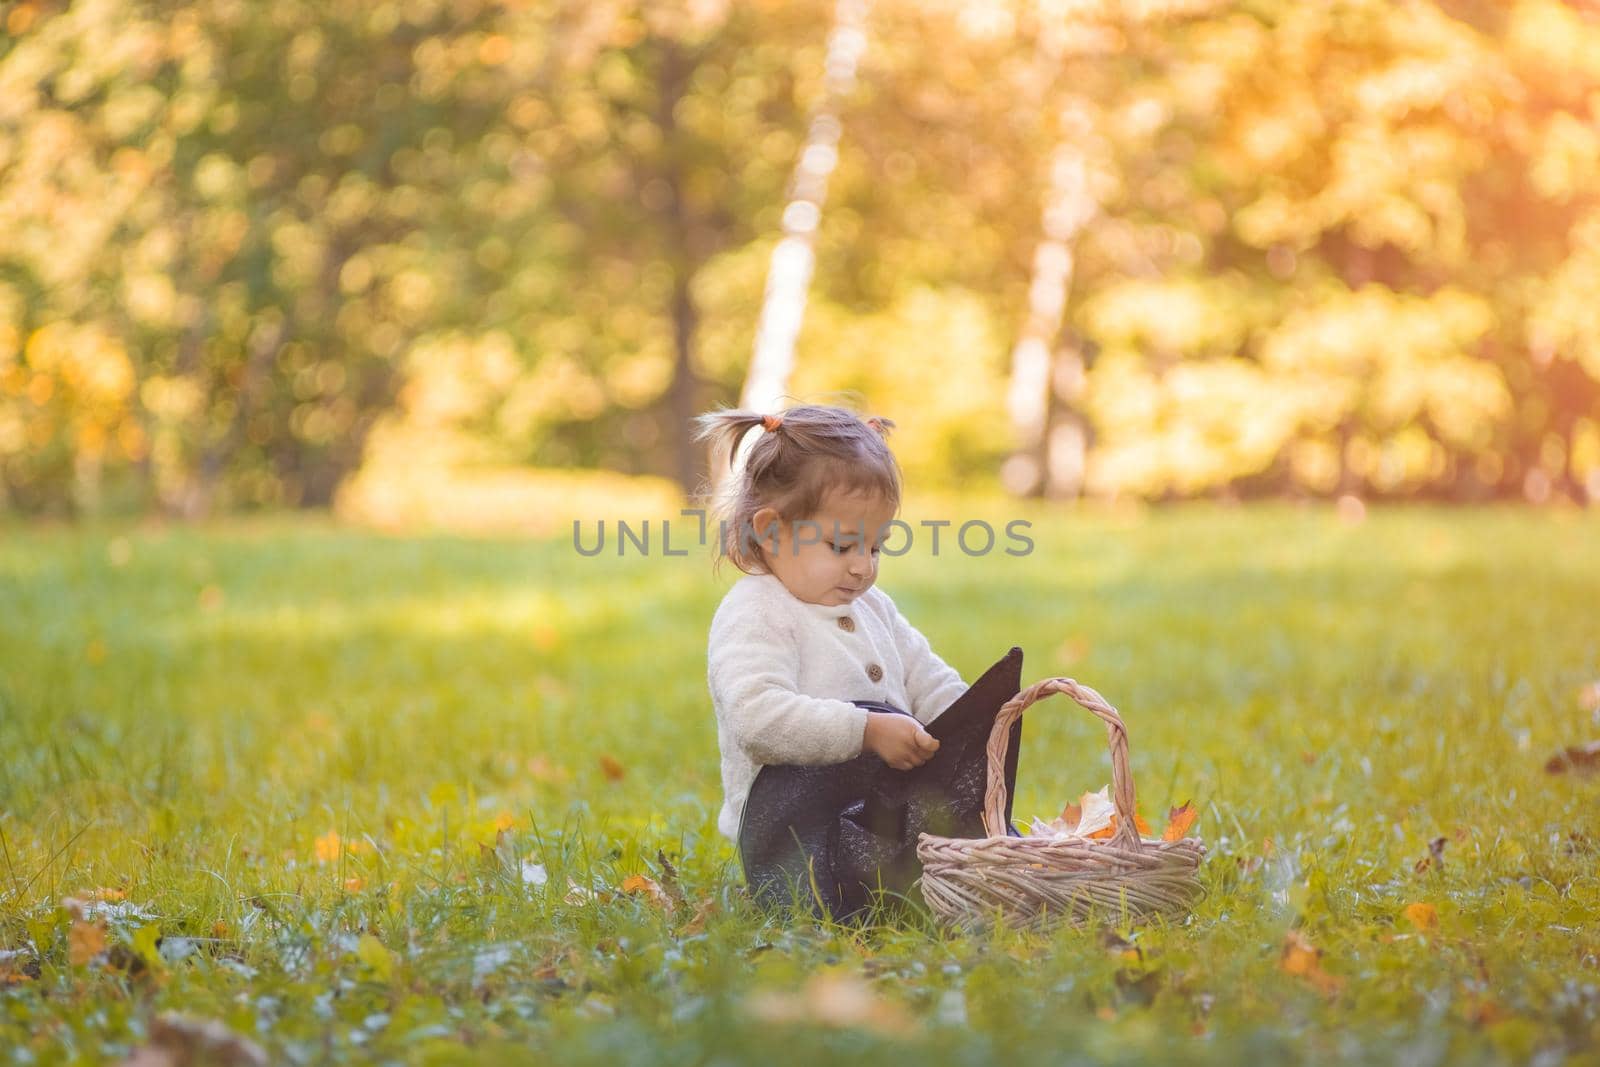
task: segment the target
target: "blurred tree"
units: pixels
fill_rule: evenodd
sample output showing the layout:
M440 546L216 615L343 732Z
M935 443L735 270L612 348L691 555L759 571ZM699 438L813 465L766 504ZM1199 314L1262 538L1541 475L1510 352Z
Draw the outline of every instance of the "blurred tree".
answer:
M599 467L697 481L687 416L738 393L751 368L767 268L784 228L785 192L812 116L829 100L825 51L833 3L460 0L290 0L266 7L229 0L105 0L69 5L24 0L0 14L0 507L35 512L154 505L176 512L323 502L360 466L441 464ZM1031 455L1030 487L1155 496L1289 492L1600 500L1600 158L1600 16L1561 0L1195 4L1101 0L878 0L856 90L839 107L840 138L790 392L818 399L841 395L901 419L901 458L921 482L992 483L1008 455ZM1052 201L1077 203L1076 228L1040 235Z

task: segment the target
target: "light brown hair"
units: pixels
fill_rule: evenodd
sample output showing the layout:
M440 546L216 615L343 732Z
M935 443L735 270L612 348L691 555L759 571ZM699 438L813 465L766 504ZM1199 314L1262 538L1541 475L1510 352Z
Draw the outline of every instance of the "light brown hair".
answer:
M697 416L696 440L710 440L713 465L727 462L733 470L711 508L721 531L716 540L717 564L725 557L747 574L767 571L758 540L766 533L754 529L753 516L764 507L774 507L785 523L809 518L816 513L828 491L878 493L898 512L901 498L901 471L884 438L895 427L893 420L874 416L865 418L844 408L827 405L798 405L773 416L744 409L725 408ZM742 465L736 465L739 444L749 431L760 427L762 435L750 445Z

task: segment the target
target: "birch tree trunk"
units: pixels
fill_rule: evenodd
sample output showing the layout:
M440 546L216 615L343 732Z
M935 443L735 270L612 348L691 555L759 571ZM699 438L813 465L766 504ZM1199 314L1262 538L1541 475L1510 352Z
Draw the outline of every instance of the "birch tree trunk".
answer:
M1034 253L1027 314L1013 352L1007 399L1016 445L1002 468L1002 481L1013 494L1075 496L1081 492L1086 461L1087 435L1081 412L1070 411L1046 436L1051 408L1052 381L1068 388L1071 404L1079 399L1084 371L1081 352L1074 344L1057 349L1074 267L1074 242L1098 209L1090 188L1087 144L1093 134L1086 107L1074 100L1061 109L1059 141L1053 153L1041 227L1044 236Z
M778 410L786 393L794 363L794 347L801 325L815 261L815 240L830 176L835 168L842 125L839 116L842 104L855 85L857 66L867 44L865 28L869 0L838 0L825 55L824 93L810 123L804 147L797 162L781 224L783 235L771 256L753 355L739 405L769 413Z
M1101 148L1087 100L1068 96L1060 109L1058 141L1053 153L1042 219L1043 237L1034 254L1026 317L1014 348L1007 400L1016 446L1002 468L1002 483L1014 494L1070 498L1080 496L1084 489L1091 433L1083 404L1087 371L1078 339L1062 329L1073 276L1075 242L1100 209L1090 183L1091 163ZM1220 0L1036 0L1039 32L1034 83L1037 101L1048 98L1052 81L1069 55L1090 56L1103 49L1103 33L1110 24L1196 17L1217 10Z

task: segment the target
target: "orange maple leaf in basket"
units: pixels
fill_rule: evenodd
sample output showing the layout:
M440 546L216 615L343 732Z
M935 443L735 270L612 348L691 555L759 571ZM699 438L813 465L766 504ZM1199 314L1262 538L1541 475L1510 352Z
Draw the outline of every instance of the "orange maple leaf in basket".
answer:
M1113 814L1108 825L1098 830L1086 835L1089 839L1110 839L1114 834L1117 827L1117 816ZM1142 817L1136 812L1134 818L1135 826L1141 835L1147 836L1152 833L1151 829Z
M1169 821L1162 835L1163 842L1175 842L1183 839L1197 817L1197 813L1191 801L1179 807L1169 809Z

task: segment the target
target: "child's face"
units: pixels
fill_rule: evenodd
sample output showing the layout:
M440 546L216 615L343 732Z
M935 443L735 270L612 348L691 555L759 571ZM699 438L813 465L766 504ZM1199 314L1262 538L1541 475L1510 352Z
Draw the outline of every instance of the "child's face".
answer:
M783 521L772 507L757 510L753 524L760 541L761 554L770 572L798 599L810 603L834 606L851 603L875 583L878 569L879 546L895 513L892 504L877 494L831 492L825 496L816 514L807 520ZM764 536L773 522L777 524L776 549L771 538Z

